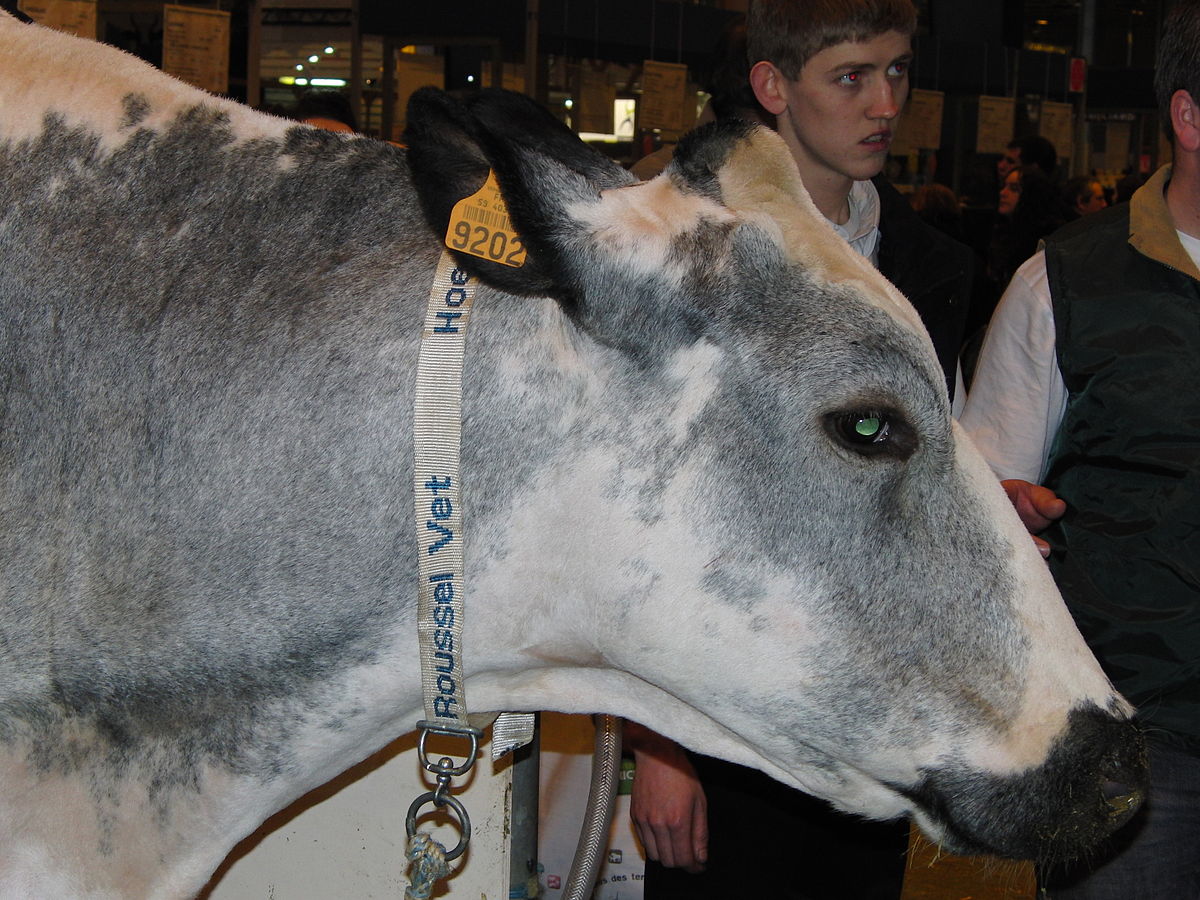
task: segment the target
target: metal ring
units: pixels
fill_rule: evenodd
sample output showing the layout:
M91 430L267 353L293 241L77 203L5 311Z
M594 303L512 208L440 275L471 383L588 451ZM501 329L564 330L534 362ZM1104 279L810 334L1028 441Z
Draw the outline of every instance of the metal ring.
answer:
M451 777L459 777L468 772L474 765L477 759L478 751L478 734L474 732L463 732L432 728L422 722L418 745L418 758L423 768L432 773L439 775L447 775ZM431 733L446 736L458 737L468 739L470 743L466 759L460 766L445 766L440 763L434 764L429 761L426 748L426 738ZM443 756L443 762L449 759Z
M471 825L466 809L456 797L446 794L440 798L432 791L421 795L413 801L409 808L406 820L406 828L407 836L411 839L416 832L416 822L418 810L426 803L431 802L437 807L450 806L458 816L461 836L458 844L444 854L447 862L451 861L459 857L466 849L471 837Z

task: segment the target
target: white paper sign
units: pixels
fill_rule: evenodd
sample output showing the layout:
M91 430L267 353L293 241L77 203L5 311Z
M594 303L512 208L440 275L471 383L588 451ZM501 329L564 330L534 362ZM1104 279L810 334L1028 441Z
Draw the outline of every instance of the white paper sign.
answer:
M921 149L935 149L941 146L941 137L944 102L944 93L940 91L913 89L897 128L896 136L891 149L892 154L901 155Z
M1003 154L1013 137L1015 114L1015 100L1010 97L997 97L984 95L979 97L979 106L976 151L982 153Z
M1073 110L1071 104L1044 100L1041 104L1039 127L1039 134L1049 140L1054 146L1058 157L1071 157L1073 152L1073 131L1072 116Z
M614 132L613 113L616 89L608 83L606 70L587 61L580 64L579 77L579 103L574 115L576 130L580 132L602 133L606 134Z
M48 27L71 34L93 40L97 38L97 0L19 0L18 9L39 24Z
M671 132L682 132L693 124L685 110L685 97L687 78L687 65L647 60L643 64L642 96L639 125L644 129L658 129Z
M230 12L172 5L165 5L163 31L163 71L204 90L219 94L227 92L230 48Z

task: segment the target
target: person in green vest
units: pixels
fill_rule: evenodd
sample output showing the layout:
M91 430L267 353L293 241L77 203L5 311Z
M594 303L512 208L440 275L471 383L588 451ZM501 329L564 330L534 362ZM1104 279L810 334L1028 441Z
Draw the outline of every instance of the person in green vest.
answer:
M1039 545L1082 632L1117 687L1137 706L1148 735L1151 778L1150 799L1135 818L1089 859L1040 872L1044 896L1057 899L1200 898L1200 390L1200 61L1200 0L1177 0L1162 29L1155 83L1160 113L1173 141L1174 163L1161 169L1126 203L1086 217L1050 235L1043 249L1017 270L993 317L961 423L976 441Z

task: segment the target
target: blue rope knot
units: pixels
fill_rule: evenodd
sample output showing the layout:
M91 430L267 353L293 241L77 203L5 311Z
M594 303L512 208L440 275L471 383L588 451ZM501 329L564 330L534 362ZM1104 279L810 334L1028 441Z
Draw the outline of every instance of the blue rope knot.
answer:
M416 832L411 838L407 855L413 870L411 881L405 892L405 900L428 900L437 881L446 878L450 872L450 866L446 858L446 849L425 832Z

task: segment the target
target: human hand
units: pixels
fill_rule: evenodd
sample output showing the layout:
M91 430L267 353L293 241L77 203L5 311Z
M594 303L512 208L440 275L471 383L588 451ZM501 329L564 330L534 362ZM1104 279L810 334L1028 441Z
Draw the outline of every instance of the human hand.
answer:
M1065 513L1066 505L1051 489L1019 479L1002 480L1001 484L1026 528L1032 535L1040 532ZM1048 557L1050 550L1047 542L1035 536L1034 542L1043 558Z
M636 767L631 794L631 818L649 858L661 862L665 867L681 868L693 873L702 871L707 860L708 828L706 798L694 768L680 745L635 723L626 722L624 733L625 744L633 752Z

